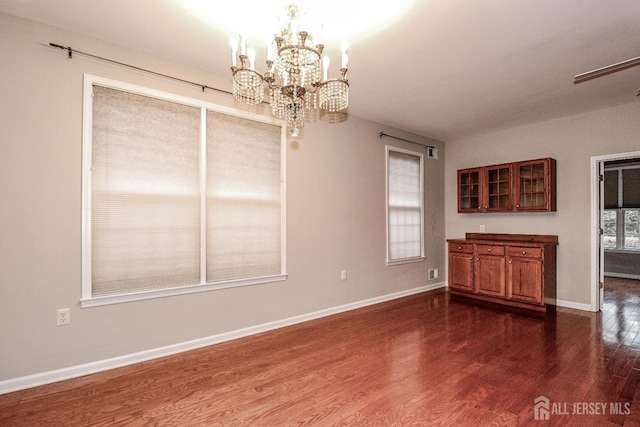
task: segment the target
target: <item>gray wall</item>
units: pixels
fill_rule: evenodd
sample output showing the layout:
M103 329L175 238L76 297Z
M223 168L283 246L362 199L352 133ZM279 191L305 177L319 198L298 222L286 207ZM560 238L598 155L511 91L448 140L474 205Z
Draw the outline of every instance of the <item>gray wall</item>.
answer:
M558 277L557 296L559 303L585 309L591 304L591 157L617 153L635 152L639 149L640 121L640 103L630 98L630 104L570 117L562 118L461 140L447 141L446 186L446 222L447 238L463 237L465 232L478 232L480 225L486 225L486 232L503 233L554 234L559 236L557 268ZM550 157L557 159L557 212L546 213L458 214L456 194L457 169L491 164L539 158Z
M606 276L636 279L640 279L640 253L634 253L618 251L605 251L604 256L604 268Z
M443 144L351 116L341 123L329 124L322 118L305 126L302 137L287 142L287 216L288 280L282 282L92 308L79 309L81 266L81 163L82 83L84 72L226 105L234 106L230 96L213 93L81 57L67 60L64 52L45 46L52 41L84 51L221 88L230 89L230 76L219 76L47 26L0 14L0 55L4 58L0 73L0 130L0 175L2 198L0 205L0 341L0 381L135 353L276 321L443 282L445 276L444 229L444 173L445 151ZM434 145L439 149L439 160L426 159L426 261L389 267L385 263L385 143L413 149L409 144L377 137L380 131ZM56 327L56 308L71 308L71 326ZM441 278L427 281L428 268L440 268ZM348 269L348 281L340 282L340 270Z

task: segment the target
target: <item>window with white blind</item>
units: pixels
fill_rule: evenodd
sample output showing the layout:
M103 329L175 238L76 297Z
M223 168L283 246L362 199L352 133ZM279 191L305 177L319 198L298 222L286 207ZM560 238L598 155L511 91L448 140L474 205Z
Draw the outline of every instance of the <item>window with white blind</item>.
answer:
M636 161L630 162L613 162L609 165L605 165L604 180L603 242L605 250L640 251L640 164Z
M83 156L83 260L82 307L276 281L285 279L283 208L284 196L282 149L284 139L281 125L238 116L233 112L211 104L95 77L85 76Z
M387 148L387 263L391 264L409 262L424 259L424 227L423 223L424 213L423 182L423 154L388 146Z

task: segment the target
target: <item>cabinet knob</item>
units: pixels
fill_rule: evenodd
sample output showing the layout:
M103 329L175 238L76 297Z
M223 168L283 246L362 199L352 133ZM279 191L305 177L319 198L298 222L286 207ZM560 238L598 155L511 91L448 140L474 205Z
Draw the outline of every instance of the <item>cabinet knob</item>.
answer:
M479 257L476 257L476 261L479 261Z
M526 253L526 251L522 251L522 255L525 255Z
M509 260L509 264L512 264L512 260Z
M458 250L461 250L461 246L458 246Z
M488 252L491 252L493 250L490 248L489 247Z
M520 204L517 204L516 207L519 208L520 206Z

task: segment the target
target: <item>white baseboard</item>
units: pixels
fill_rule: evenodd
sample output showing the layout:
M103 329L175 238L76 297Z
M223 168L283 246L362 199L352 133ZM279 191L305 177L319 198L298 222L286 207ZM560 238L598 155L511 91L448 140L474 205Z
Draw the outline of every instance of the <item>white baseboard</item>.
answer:
M339 306L289 318L189 341L130 354L36 374L0 381L0 394L3 394L104 371L138 363L236 339L280 328L380 303L444 287L446 286L446 282L441 282L386 295Z
M592 311L590 304L578 303L572 301L560 300L549 298L545 298L545 303L550 305L554 305L558 307L570 308L585 311Z
M545 298L545 304L552 305L559 307L569 308L574 309L586 311L591 311L591 304L578 303L571 301L552 299L554 298Z

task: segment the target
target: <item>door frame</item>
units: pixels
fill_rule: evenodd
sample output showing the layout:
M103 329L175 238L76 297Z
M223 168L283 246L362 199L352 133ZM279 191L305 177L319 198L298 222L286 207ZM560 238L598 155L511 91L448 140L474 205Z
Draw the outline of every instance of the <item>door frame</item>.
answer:
M603 253L601 243L602 241L600 233L602 212L601 199L600 171L604 169L604 163L608 161L623 160L635 158L640 158L640 151L632 152L612 154L591 157L591 263L591 311L601 311L603 302L603 289L600 289L599 284L604 276L604 257L600 255Z

